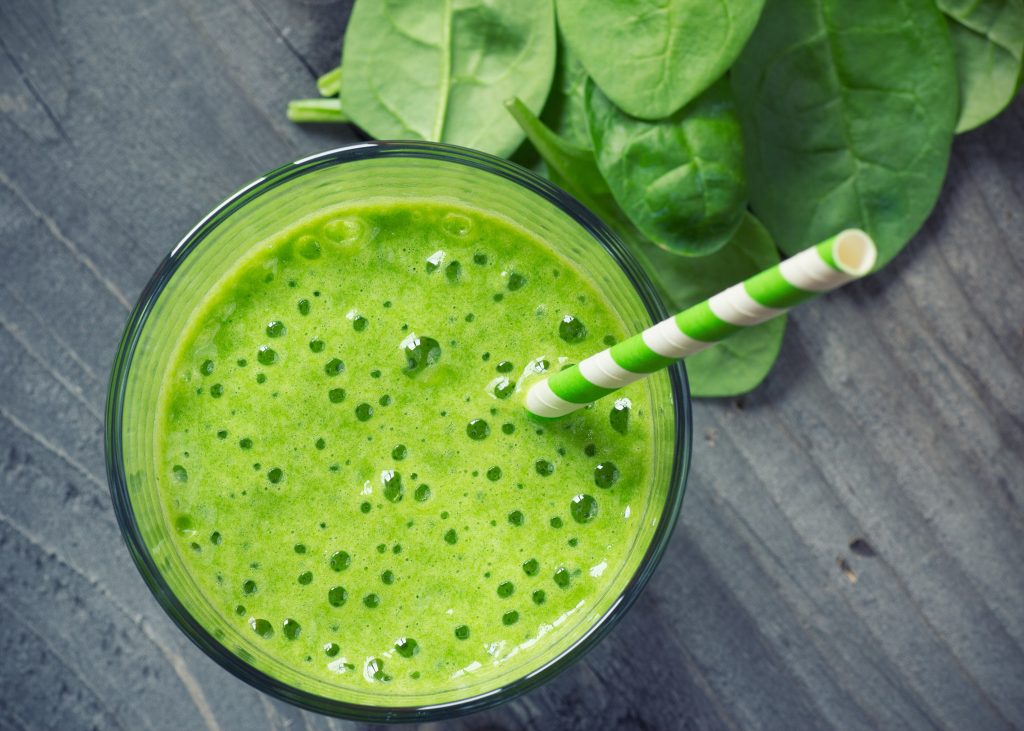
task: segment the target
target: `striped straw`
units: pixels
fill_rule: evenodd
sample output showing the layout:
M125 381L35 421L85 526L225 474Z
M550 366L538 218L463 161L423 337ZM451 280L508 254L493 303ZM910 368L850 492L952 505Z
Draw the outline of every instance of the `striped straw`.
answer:
M795 305L866 275L876 263L877 251L872 239L862 230L849 229L699 303L623 341L537 383L527 393L526 408L533 416L550 419L564 416L677 361L711 346L741 329L755 325L782 314Z

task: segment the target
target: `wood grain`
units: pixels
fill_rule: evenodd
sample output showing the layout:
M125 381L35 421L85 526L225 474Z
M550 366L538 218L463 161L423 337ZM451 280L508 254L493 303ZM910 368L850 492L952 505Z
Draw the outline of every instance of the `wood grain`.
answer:
M793 314L780 361L764 386L743 399L703 401L695 405L695 455L682 522L651 585L622 624L588 656L548 685L506 706L444 725L456 729L1006 729L1024 725L1024 284L1024 101L1021 97L1004 115L957 140L942 199L923 231L887 270ZM242 184L281 163L353 139L352 130L299 128L284 121L287 100L314 94L313 77L334 65L350 3L325 0L6 0L0 7L0 624L0 729L292 729L331 731L356 725L303 712L260 695L210 662L171 625L136 574L116 528L103 473L102 414L108 370L127 312L161 257L202 214Z

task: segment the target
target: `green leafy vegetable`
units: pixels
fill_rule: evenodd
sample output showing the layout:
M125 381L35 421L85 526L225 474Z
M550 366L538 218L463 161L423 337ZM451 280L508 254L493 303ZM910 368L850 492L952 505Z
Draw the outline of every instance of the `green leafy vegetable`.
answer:
M342 80L342 68L338 66L317 78L316 83L319 92L321 96L328 97L338 96L340 92Z
M502 108L505 99L518 95L531 110L539 113L549 92L554 71L556 42L552 0L362 0L356 3L347 28L342 65L345 81L341 91L341 104L353 121L374 137L430 140L459 144L503 156L511 154L521 142L524 134Z
M610 225L617 229L629 225L628 220L618 207L608 187L597 166L592 150L575 145L553 132L517 97L506 103L506 107L540 155L547 167L550 178Z
M560 36L554 79L549 97L540 118L553 131L577 147L590 148L591 143L584 97L585 90L589 76L579 60Z
M769 233L757 219L748 213L733 237L725 246L709 256L697 258L675 256L654 247L645 249L645 266L671 311L680 311L709 297L761 271L780 263L778 251ZM686 359L686 367L693 395L700 397L721 397L738 395L752 390L767 376L779 353L787 318L780 316L759 325L742 330L714 346Z
M339 100L335 97L331 98L301 99L290 101L287 108L287 117L291 122L308 123L342 123L350 121L343 112Z
M589 123L598 166L619 204L636 227L653 242L673 252L693 256L705 255L723 246L739 228L746 206L746 181L744 171L742 136L729 84L722 79L695 100L671 116L657 121L645 121L629 116L616 107L592 82L587 85L586 101Z
M921 226L938 197L946 169L957 112L957 90L952 48L942 16L932 0L770 0L759 24L731 74L744 131L751 204L783 250L791 255L845 228L857 225L872 234L879 248L878 267L889 261Z
M956 55L960 92L960 113L956 131L963 132L974 128L988 121L1004 109L1015 96L1024 66L1024 0L937 0L939 8L946 14Z
M632 116L647 119L669 116L694 98L724 74L737 56L756 25L765 0L557 0L559 24L570 46L602 91L618 106Z
M711 256L688 258L667 252L646 241L618 207L597 167L592 151L573 145L550 130L517 99L508 104L509 111L522 126L528 138L546 162L552 179L594 212L616 231L649 276L670 311L679 311L779 262L779 255L769 234L753 216L747 214L730 242ZM780 317L757 326L745 329L720 344L686 360L692 392L695 396L729 396L741 394L756 387L769 371L778 354L786 319Z

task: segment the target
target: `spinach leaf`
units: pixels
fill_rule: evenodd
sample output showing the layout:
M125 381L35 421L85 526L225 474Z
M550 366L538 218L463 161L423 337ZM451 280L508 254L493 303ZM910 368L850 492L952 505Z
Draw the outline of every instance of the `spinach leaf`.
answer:
M919 228L936 202L946 169L957 112L957 83L952 49L945 23L933 0L770 0L758 26L731 73L745 139L751 204L785 253L793 254L851 225L863 228L873 236L879 248L878 267L890 260Z
M694 98L724 74L737 56L756 25L765 0L557 0L559 24L570 46L601 90L618 106L632 116L647 119L656 119L670 115Z
M586 71L574 53L569 48L559 33L557 58L553 83L551 91L540 118L554 132L578 147L589 148L591 144L584 98L584 94L588 78Z
M449 142L504 156L510 155L523 140L523 133L503 109L504 100L518 94L534 113L541 109L550 89L555 63L556 40L552 0L359 0L355 5L347 29L342 64L345 82L341 89L341 106L354 122L377 139L402 138Z
M669 253L646 241L618 207L597 167L592 151L573 145L551 131L519 101L515 100L507 105L547 165L551 179L589 208L614 229L642 266L670 311L679 311L779 262L779 255L769 234L753 216L747 214L732 239L718 252L706 257L691 258ZM779 351L786 317L779 317L755 327L743 330L725 341L686 360L693 395L706 397L738 395L756 387L769 371Z
M654 243L678 254L701 256L712 252L724 245L740 226L747 203L742 136L731 91L724 78L670 117L650 122L631 117L620 110L592 82L587 85L585 96L590 129L598 166L619 204L636 227Z
M988 121L1004 109L1016 94L1024 56L1024 0L938 0L938 6L946 14L956 55L960 89L960 114L956 129L958 133L972 129Z
M573 144L547 127L520 99L514 98L506 103L506 108L540 155L547 168L550 179L569 193L616 230L629 226L628 220L618 207L608 187L597 166L592 150Z
M780 263L779 253L769 233L757 219L747 213L732 239L723 247L711 255L697 258L677 256L651 246L644 248L644 267L661 293L670 311L680 311L709 297L761 271ZM718 344L685 360L692 394L699 397L719 397L739 395L755 388L767 376L779 353L786 324L786 316L780 316L759 325L741 330Z

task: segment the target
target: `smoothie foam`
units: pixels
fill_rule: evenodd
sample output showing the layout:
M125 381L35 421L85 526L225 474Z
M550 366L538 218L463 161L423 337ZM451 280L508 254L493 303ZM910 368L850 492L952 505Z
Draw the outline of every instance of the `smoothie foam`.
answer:
M518 393L542 372L558 369L627 336L623 323L584 274L513 222L473 209L427 199L347 207L322 214L261 243L205 297L191 319L167 372L160 400L156 449L159 490L179 555L206 600L235 632L234 643L339 689L395 695L422 695L458 687L490 687L509 671L522 675L568 633L580 634L585 618L619 580L651 507L652 423L645 384L630 385L620 396L558 422L536 423L525 414Z

